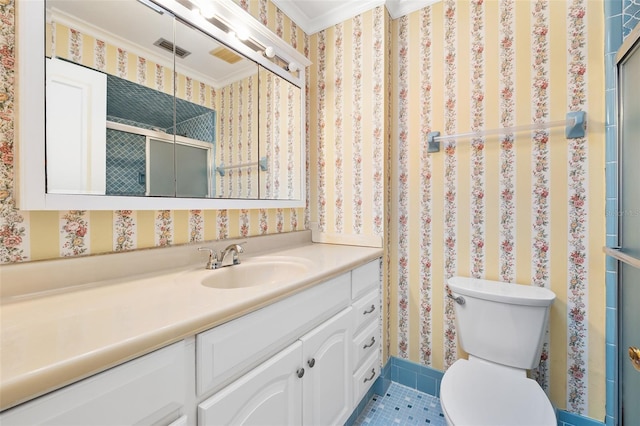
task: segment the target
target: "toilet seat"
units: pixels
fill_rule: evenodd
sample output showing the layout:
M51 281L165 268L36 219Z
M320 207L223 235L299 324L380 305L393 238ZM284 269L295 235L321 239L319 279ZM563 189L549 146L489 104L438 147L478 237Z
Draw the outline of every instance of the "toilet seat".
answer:
M481 361L469 361L461 358L453 364L444 375L441 383L440 400L445 417L452 425L505 426L522 425L541 426L546 425L553 426L557 425L555 412L548 398L538 383L522 375L515 375L512 370L504 369L499 366L493 366Z

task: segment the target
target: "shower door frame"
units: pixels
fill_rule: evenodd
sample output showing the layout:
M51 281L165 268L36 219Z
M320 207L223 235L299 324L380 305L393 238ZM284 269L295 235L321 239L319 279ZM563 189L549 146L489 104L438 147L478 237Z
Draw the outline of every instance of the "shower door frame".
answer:
M624 231L623 192L622 188L623 182L623 137L624 123L623 94L620 86L623 80L624 66L632 55L640 56L640 24L625 39L618 51L616 57L615 71L616 83L617 136L616 144L618 157L617 161L618 169L616 174L617 202L617 211L614 219L617 231L617 242L616 247L612 247L605 250L607 254L613 257L617 262L616 272L617 288L616 332L617 336L615 368L616 386L615 410L616 414L616 424L625 426L623 422L623 363L629 362L624 355L623 334L623 326L622 321L623 317L622 290L622 273L623 267L631 267L638 268L640 260L632 257L622 251L624 244L623 237Z

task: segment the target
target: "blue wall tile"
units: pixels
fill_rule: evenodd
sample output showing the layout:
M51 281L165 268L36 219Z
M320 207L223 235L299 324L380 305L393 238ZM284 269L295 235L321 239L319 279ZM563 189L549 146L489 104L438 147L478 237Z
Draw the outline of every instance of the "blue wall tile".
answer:
M604 0L604 4L605 16L609 16L620 15L622 14L622 2L619 0Z
M616 369L617 347L614 343L606 343L606 377L615 377L616 373ZM610 405L612 404L607 404Z
M620 16L613 16L607 19L606 17L606 22L609 27L609 31L605 32L605 53L609 53L616 52L620 45L622 41L622 20Z
M556 415L557 417L558 425L575 426L603 426L605 423L590 418L567 412L563 410L557 410Z
M611 144L607 144L606 149L606 162L611 162L617 164L618 158L617 144L612 142ZM607 140L611 140L615 141L617 136L617 126L613 125L614 126L607 126L606 131L606 136Z
M397 382L404 385L414 389L418 388L417 387L417 373L414 371L400 367L398 367L398 378Z
M439 397L439 391L438 382L435 378L427 376L422 374L417 374L417 390L418 390L427 394Z
M640 5L637 1L625 0L623 8L623 35L627 37L640 21Z
M617 278L617 273L614 271L606 271L606 307L615 309L617 306L617 286L615 285Z
M616 345L616 339L617 333L616 331L617 309L608 307L606 310L606 343L612 344Z

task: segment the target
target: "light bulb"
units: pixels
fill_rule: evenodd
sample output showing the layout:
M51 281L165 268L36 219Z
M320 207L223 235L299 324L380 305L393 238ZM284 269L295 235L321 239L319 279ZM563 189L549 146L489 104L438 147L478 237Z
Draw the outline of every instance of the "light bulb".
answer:
M198 2L198 6L200 14L206 19L210 19L214 17L215 15L215 11L213 6L210 2L209 0L203 0Z
M249 34L246 30L242 29L238 29L237 31L236 29L236 37L241 41L247 41L249 38Z
M275 56L275 50L273 47L269 46L267 46L264 50L264 55L268 58L274 58Z
M287 68L287 70L291 72L295 72L299 69L297 63L293 62L290 62Z

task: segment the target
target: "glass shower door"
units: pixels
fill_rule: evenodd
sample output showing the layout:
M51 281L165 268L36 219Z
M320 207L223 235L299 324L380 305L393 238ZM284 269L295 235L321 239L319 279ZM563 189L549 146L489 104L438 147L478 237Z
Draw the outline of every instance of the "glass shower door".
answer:
M637 29L621 49L618 65L619 145L619 163L620 167L619 184L619 236L620 252L624 258L619 264L619 303L619 372L621 425L637 425L640 420L640 347L640 166L640 101L640 41L640 28Z

